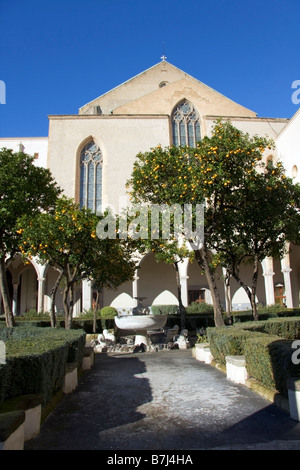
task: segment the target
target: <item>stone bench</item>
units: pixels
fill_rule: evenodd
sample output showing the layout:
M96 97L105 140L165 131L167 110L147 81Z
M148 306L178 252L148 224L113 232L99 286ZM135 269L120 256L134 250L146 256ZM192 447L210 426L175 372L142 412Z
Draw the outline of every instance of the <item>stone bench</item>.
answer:
M290 417L294 420L300 422L300 379L299 377L295 378L291 377L287 381L288 394L289 404Z
M244 356L226 356L226 374L228 379L233 381L233 382L241 384L245 384L248 377L245 358Z
M82 369L85 370L90 370L94 363L94 349L91 347L85 347L84 356L82 364Z
M68 363L66 369L66 373L64 378L63 389L63 393L67 394L72 392L73 390L77 388L78 384L78 373L77 364L78 363L74 362L72 363Z
M24 442L32 439L38 435L40 431L41 417L42 408L41 403L42 403L42 399L41 395L31 394L12 398L7 400L2 404L0 408L0 412L5 412L21 411L25 411L24 434Z
M17 410L0 414L0 450L24 450L25 411L21 410Z

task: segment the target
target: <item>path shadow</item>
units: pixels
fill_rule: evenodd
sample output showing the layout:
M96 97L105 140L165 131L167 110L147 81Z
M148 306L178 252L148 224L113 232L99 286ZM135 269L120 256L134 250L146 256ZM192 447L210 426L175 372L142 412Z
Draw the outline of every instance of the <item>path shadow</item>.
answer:
M76 450L81 449L94 449L101 448L101 437L105 435L108 430L119 429L123 426L137 422L144 418L144 414L137 410L140 406L153 400L148 378L143 377L147 365L138 357L141 355L118 355L112 356L103 353L95 356L95 364L91 370L83 374L79 381L79 386L72 394L65 396L52 413L47 418L41 428L39 436L25 445L25 450L54 449Z

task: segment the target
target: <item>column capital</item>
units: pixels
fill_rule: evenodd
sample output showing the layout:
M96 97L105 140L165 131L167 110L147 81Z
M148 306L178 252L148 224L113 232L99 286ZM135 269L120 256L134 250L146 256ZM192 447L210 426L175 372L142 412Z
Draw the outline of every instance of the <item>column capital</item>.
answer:
M293 269L287 266L286 266L282 268L282 272L285 273L290 273L292 270Z
M264 273L263 274L264 277L269 276L274 276L275 274L276 273L272 271L268 271Z

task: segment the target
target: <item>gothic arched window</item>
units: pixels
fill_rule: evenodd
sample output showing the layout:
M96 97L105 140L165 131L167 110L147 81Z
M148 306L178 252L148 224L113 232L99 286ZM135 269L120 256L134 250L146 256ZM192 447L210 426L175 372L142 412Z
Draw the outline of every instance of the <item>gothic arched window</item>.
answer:
M200 121L199 116L191 103L186 100L182 100L174 109L171 117L172 125L172 129L173 145L178 146L183 146L187 145L191 147L196 147L196 143L201 140Z
M101 211L102 193L102 154L100 149L93 141L89 141L82 149L80 155L80 207L85 207L95 212L97 211Z

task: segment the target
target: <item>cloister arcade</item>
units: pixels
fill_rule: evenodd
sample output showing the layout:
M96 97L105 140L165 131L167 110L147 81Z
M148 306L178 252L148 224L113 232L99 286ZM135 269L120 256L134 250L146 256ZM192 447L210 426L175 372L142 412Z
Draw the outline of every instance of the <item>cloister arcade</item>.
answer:
M153 253L149 253L140 259L134 279L123 284L117 290L106 290L101 293L99 308L110 305L120 308L132 307L136 305L135 297L145 297L145 305L171 305L178 304L176 276L174 266L161 262L157 262ZM50 310L50 294L59 273L52 266L39 264L35 259L23 261L20 256L16 256L13 260L8 263L7 277L12 303L12 310L15 315L21 315L34 308L38 312ZM300 246L291 245L290 250L283 259L277 260L270 258L264 259L259 268L257 292L257 301L263 305L271 305L278 303L290 308L299 306L300 280ZM212 302L205 275L196 262L191 263L187 258L178 265L181 289L182 301L185 306L193 302ZM92 282L84 280L75 287L75 305L74 312L75 316L94 307L95 293L92 288ZM230 279L230 296L232 310L242 310L251 308L245 291L235 280ZM223 270L219 266L216 271L217 284L222 305L226 310L226 294ZM241 278L251 287L251 264L244 264L241 270ZM63 313L62 294L62 288L59 287L56 298L56 311Z

